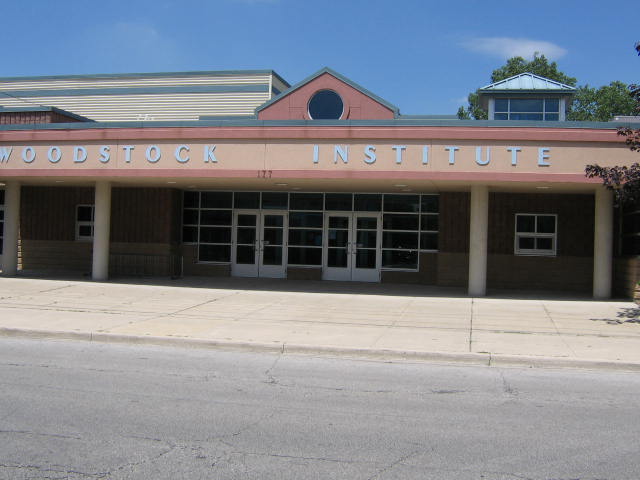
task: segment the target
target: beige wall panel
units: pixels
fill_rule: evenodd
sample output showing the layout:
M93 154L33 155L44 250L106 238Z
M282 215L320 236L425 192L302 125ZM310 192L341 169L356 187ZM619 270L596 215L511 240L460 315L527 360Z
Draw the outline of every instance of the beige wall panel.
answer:
M522 144L517 166L513 166L506 146L485 142L482 147L483 160L487 145L492 151L489 165L478 165L476 161L476 142L463 145L460 141L454 164L450 164L445 142L440 144L429 143L429 164L422 164L422 143L407 143L401 164L397 163L397 154L392 147L398 143L376 143L376 162L371 164L365 163L365 144L357 143L340 145L349 151L348 164L334 154L334 144L319 144L318 162L314 164L314 141L296 142L213 141L207 142L185 140L181 143L169 142L81 142L70 144L65 142L17 144L2 143L0 147L13 148L9 160L0 164L0 171L13 168L70 168L79 171L86 168L115 169L141 169L146 170L173 169L177 172L192 169L251 171L270 170L277 175L278 171L299 171L302 177L315 176L322 177L323 172L360 172L365 177L370 172L396 172L409 176L413 172L446 174L477 173L493 173L497 182L502 174L584 174L585 165L595 163L605 166L629 164L637 160L636 155L623 145L565 144ZM73 151L76 146L85 147L88 153L87 161L74 163ZM58 146L62 152L61 160L54 163L48 160L47 153L51 146ZM161 150L161 157L154 162L147 159L146 150L153 144ZM205 163L204 154L206 147L215 145L216 163ZM25 147L32 147L36 154L35 160L29 164L22 160L22 153ZM548 166L539 166L538 161L538 149L548 147ZM180 163L174 153L180 145L189 146L189 152L181 152L183 158L189 157L188 161ZM108 147L111 154L110 162L100 162L100 149L103 145ZM126 158L124 146L133 146L130 162Z

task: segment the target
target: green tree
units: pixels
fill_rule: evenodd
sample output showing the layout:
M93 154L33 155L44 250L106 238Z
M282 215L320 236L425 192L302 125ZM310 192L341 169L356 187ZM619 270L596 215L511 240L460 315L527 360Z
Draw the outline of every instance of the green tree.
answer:
M519 56L513 57L507 60L506 64L494 70L491 75L491 84L519 74L526 73L531 73L563 83L571 86L575 86L577 81L575 77L571 77L558 70L557 62L549 62L545 56L536 52L533 59L530 62ZM487 119L489 113L481 107L479 99L478 90L469 94L467 107L461 106L457 113L459 119Z
M637 106L636 101L630 93L629 88L625 83L619 81L615 81L607 85L597 89L586 85L578 87L573 99L570 111L567 116L567 120L582 121L609 121L614 115L631 115L635 114Z
M591 165L587 165L585 169L586 176L590 178L598 177L603 180L603 185L609 189L614 191L615 197L618 204L631 203L637 204L640 200L640 164L636 162L629 166L602 167L597 164ZM640 152L640 129L627 127L618 128L618 134L625 137L625 142L631 151L635 151ZM640 85L633 84L628 87L627 91L634 104L635 110L631 113L640 114ZM634 46L640 57L640 41Z

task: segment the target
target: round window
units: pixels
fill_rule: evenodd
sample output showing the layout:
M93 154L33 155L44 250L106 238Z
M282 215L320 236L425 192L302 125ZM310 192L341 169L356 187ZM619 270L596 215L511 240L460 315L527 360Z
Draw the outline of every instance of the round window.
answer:
M335 91L329 90L320 90L313 95L310 100L308 106L308 112L311 119L320 120L340 119L343 113L344 105L342 99Z

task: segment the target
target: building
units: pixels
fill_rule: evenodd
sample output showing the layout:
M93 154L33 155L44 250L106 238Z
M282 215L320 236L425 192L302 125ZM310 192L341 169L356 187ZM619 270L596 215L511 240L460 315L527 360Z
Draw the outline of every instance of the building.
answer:
M583 174L586 164L616 165L633 163L635 158L615 133L620 123L580 123L563 121L574 88L527 73L481 88L481 97L490 112L489 121L464 121L443 117L401 115L397 107L329 68L324 68L292 87L272 71L250 71L14 78L0 79L0 206L3 273L76 271L101 281L117 274L234 276L406 283L466 287L471 295L485 295L487 288L591 292L596 299L627 292L635 283L635 256L619 256L623 236L616 222L611 192Z

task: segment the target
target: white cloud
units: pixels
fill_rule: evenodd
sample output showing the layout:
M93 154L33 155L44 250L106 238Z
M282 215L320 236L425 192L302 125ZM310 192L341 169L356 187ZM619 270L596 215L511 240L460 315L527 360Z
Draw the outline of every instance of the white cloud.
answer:
M555 44L545 41L522 38L496 37L478 37L461 42L461 46L471 51L482 53L507 59L516 56L520 56L527 59L531 59L536 52L545 55L548 59L553 60L560 58L566 54L567 50Z

